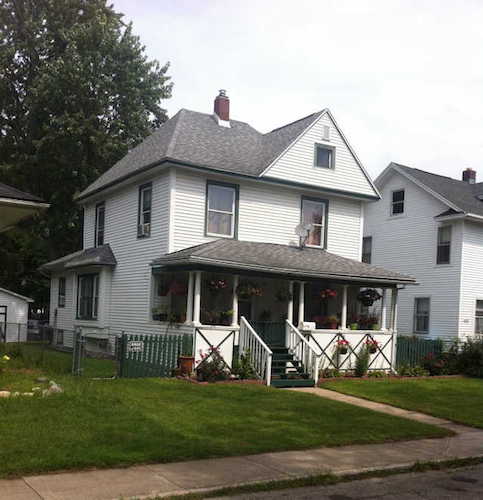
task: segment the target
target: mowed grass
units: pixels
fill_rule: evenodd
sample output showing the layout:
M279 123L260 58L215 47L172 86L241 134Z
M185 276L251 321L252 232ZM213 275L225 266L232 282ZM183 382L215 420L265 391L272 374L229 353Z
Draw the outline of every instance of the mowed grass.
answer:
M177 380L159 379L136 379L94 380L59 375L54 379L66 389L64 393L43 398L38 396L0 399L0 476L4 477L57 470L117 466L139 463L176 461L316 447L413 439L449 435L443 429L328 400L313 395L244 384L196 385ZM0 376L0 385L30 387L40 372L25 370Z
M376 380L343 380L325 383L321 387L347 394L397 406L406 409L418 411L471 426L483 428L483 379L459 377L449 378L396 379Z

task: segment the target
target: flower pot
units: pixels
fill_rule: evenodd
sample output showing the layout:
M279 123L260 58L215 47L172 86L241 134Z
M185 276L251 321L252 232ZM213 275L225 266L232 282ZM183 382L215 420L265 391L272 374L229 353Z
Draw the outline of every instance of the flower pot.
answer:
M357 323L354 323L350 325L350 330L358 330L359 327Z
M338 349L338 353L344 355L346 355L348 352L348 348L346 347L339 347Z
M188 375L188 376L193 372L193 368L195 359L193 356L179 356L179 364L181 375Z
M377 347L373 346L370 346L368 349L369 353L371 354L375 354L377 351Z
M337 329L338 325L337 322L332 322L328 323L329 330L330 329Z

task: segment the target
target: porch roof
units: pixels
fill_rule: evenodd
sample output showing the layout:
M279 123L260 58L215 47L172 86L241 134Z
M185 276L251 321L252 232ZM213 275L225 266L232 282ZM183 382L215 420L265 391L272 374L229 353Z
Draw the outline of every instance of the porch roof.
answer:
M79 251L73 253L53 261L47 263L41 266L39 270L46 272L60 272L75 268L89 266L115 266L117 262L109 244L105 244L98 247L90 248Z
M223 239L213 241L167 254L155 260L151 264L153 268L181 268L200 269L205 267L220 269L227 269L277 275L282 275L288 278L327 279L338 281L349 281L361 283L384 284L394 285L399 284L416 284L415 278L390 271L351 259L345 258L320 249L306 247L302 249L300 247L268 243L253 242Z

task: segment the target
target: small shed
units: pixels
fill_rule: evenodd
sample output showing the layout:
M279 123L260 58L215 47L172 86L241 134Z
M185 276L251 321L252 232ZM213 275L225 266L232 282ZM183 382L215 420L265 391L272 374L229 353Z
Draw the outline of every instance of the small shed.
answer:
M21 295L12 291L0 287L0 342L23 342L27 341L27 330L29 303L33 303L33 299Z

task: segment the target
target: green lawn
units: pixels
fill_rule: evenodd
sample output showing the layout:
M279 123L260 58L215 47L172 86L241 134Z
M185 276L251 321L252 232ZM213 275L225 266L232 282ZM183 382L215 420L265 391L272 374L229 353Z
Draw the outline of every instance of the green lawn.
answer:
M403 408L418 411L471 426L483 428L483 379L478 379L459 377L451 378L397 379L375 380L340 380L323 384L322 387L351 395L389 404Z
M150 462L163 462L325 446L335 446L353 443L371 443L447 435L442 429L305 394L245 384L196 385L177 380L149 379L94 380L58 375L54 379L65 388L65 393L47 397L20 397L0 400L0 477L72 468L101 467ZM24 390L32 387L40 371L24 370L0 375L0 389Z

